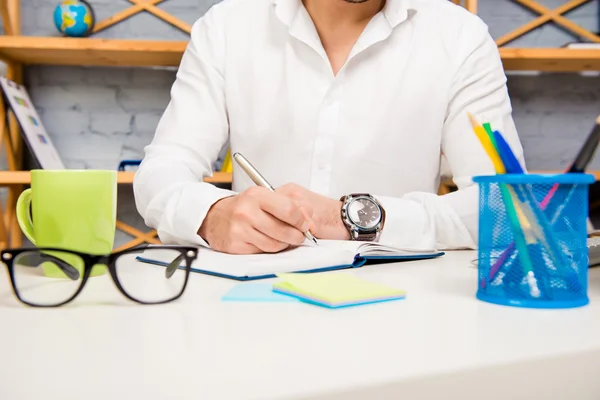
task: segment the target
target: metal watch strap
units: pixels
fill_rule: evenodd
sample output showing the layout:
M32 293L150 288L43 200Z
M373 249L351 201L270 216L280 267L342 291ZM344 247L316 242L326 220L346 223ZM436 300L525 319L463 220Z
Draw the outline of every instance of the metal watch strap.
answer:
M358 232L354 239L357 241L361 241L370 242L375 241L375 240L377 237L377 233L368 233L370 234L362 233Z

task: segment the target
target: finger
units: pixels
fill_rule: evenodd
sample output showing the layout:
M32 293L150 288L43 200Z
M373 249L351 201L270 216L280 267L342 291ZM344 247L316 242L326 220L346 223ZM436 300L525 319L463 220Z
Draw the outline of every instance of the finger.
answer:
M309 223L309 229L312 230L316 227L313 217L314 217L314 210L311 204L307 202L300 198L292 198L292 199L300 209L300 210L308 221Z
M226 251L227 253L240 255L257 254L264 253L261 249L252 244L245 241L237 241L230 244Z
M300 206L300 208L306 219L308 220L309 224L309 229L307 229L311 231L315 230L316 225L312 217L312 212L311 212L304 207L302 206Z
M301 196L289 196L296 204L300 209L309 223L309 229L311 233L315 234L316 224L314 220L314 210L313 205L303 199Z
M257 248L262 252L267 253L275 253L284 250L289 247L289 244L274 239L258 230L254 229L253 231L249 233L248 238L246 239L248 243Z
M253 228L272 239L278 242L293 245L301 245L304 241L304 236L303 232L284 222L276 218L270 214L261 210L255 214L252 219L252 224Z
M310 227L310 222L301 209L294 201L287 197L278 193L272 192L268 192L263 196L259 196L257 199L262 210L270 214L277 219L294 227L304 234Z

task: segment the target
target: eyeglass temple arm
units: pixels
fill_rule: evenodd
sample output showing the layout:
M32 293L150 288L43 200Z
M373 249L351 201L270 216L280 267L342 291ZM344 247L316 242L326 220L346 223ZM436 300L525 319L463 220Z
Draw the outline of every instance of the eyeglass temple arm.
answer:
M57 265L60 270L69 278L72 280L77 280L80 278L80 274L77 269L66 262L59 258L46 253L40 253L30 253L21 258L20 262L24 263L25 265L32 266L37 266L44 262L50 261Z
M183 254L173 260L166 268L165 275L167 279L171 278L177 269L179 267L184 256L183 257Z

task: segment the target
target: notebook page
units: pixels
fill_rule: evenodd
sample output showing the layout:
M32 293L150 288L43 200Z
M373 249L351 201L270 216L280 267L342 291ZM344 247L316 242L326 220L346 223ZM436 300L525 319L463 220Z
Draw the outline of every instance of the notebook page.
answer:
M414 255L423 255L434 254L438 252L436 249L402 249L374 242L341 241L335 240L319 240L319 246L333 249L337 249L349 251L362 256L391 256Z
M325 246L308 246L304 245L278 253L272 254L235 255L217 252L211 249L200 247L198 253L198 257L192 266L193 268L211 272L240 277L246 276L250 277L283 272L292 272L352 264L356 253L344 248ZM152 254L154 261L163 262L171 262L168 258L160 259L159 251L153 250ZM173 254L167 251L165 257Z
M402 249L390 246L377 243L369 242L364 242L358 247L357 252L364 256L400 256L421 255L425 255L437 253L438 251L434 249L415 249L417 248L409 249Z

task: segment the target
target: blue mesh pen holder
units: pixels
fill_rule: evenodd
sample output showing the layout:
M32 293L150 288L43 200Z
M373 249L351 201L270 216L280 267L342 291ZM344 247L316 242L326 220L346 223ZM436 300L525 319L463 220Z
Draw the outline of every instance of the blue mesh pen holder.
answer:
M592 175L572 173L553 175L519 174L508 174L474 177L479 186L479 234L478 257L478 285L477 298L483 301L503 305L534 308L565 308L585 306L589 301L587 293L589 263L587 241L588 188L595 180Z

